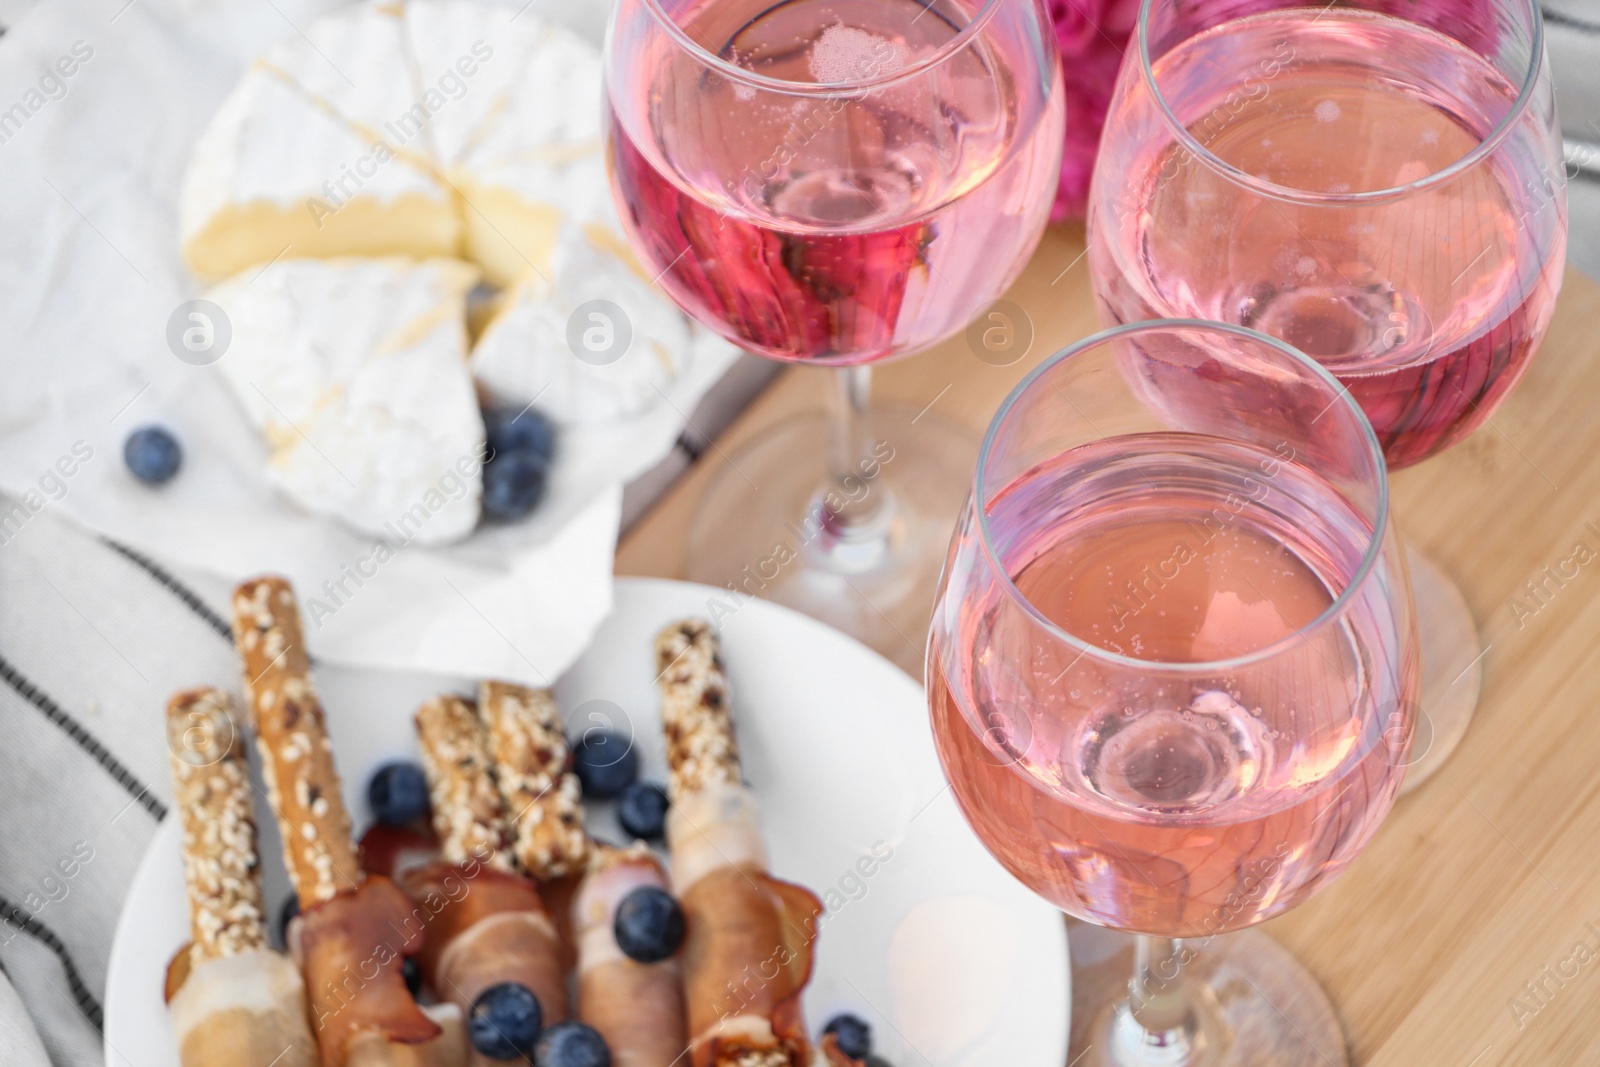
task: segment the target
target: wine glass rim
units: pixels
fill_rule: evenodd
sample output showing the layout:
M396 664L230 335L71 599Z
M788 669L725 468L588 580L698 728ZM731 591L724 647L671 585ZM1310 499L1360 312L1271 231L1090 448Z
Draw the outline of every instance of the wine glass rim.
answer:
M1341 617L1374 569L1382 550L1389 520L1389 490L1387 468L1382 449L1372 425L1347 388L1321 364L1278 339L1243 326L1191 318L1136 321L1103 330L1058 350L1022 379L1002 403L986 431L979 453L972 491L981 545L990 567L998 574L1005 593L1052 636L1084 655L1115 666L1153 672L1215 674L1239 670L1278 655L1298 641ZM1335 403L1343 402L1355 416L1377 480L1376 510L1369 542L1349 582L1324 611L1308 623L1276 641L1238 656L1215 661L1185 662L1143 659L1119 654L1073 634L1043 614L1019 588L997 552L989 527L985 473L1000 428L1024 394L1052 369L1076 356L1121 338L1143 333L1184 331L1197 330L1228 334L1275 348L1335 389Z
M1357 204L1379 202L1418 192L1449 181L1475 166L1496 151L1530 107L1536 85L1546 65L1544 57L1544 20L1540 4L1533 0L1521 0L1532 13L1532 36L1528 66L1513 104L1501 121L1469 153L1447 166L1411 182L1382 189L1342 193L1304 190L1261 179L1223 160L1200 143L1179 120L1156 81L1149 45L1149 23L1156 0L1142 0L1135 33L1141 74L1156 103L1162 121L1184 149L1227 178L1255 192L1285 202L1297 204Z
M851 95L900 83L943 63L952 56L965 49L987 23L1004 0L986 0L972 20L953 37L932 52L902 67L868 78L843 82L799 82L766 76L743 68L720 57L692 38L662 6L662 0L643 0L643 5L677 45L701 63L734 81L751 87L793 95L833 97Z

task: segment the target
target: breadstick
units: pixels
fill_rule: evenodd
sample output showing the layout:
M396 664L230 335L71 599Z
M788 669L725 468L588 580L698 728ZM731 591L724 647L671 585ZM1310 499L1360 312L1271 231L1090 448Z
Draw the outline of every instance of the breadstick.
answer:
M740 756L734 733L726 681L718 641L708 622L691 618L666 628L658 635L655 646L662 720L666 738L671 790L674 796L693 794L715 784L740 785Z
M234 591L234 637L243 662L244 682L254 716L263 773L271 803L283 832L284 859L303 909L361 884L362 876L351 835L351 820L344 806L321 705L309 676L309 666L296 600L286 580L270 576L243 583Z
M243 738L230 713L227 694L208 687L175 693L167 705L167 727L175 803L183 829L185 878L191 918L191 965L261 949L267 944L252 798Z
M169 968L167 995L182 1067L314 1067L319 1056L307 1017L305 988L292 962L266 948L255 825L243 740L230 714L225 693L203 687L174 694L167 706L166 724L176 805L183 827L185 880L190 908L192 941Z
M566 769L568 751L561 716L551 693L504 682L486 681L480 688L479 713L488 730L498 785L514 825L513 852L524 873L542 883L582 870L589 842L583 827L581 792L577 777Z
M255 717L264 777L284 842L285 861L300 900L299 939L302 967L323 1067L401 1067L419 1062L459 1063L463 1051L413 999L402 976L403 958L423 949L423 931L413 922L412 903L387 877L365 875L359 865L320 702L312 685L296 599L286 580L266 577L242 583L233 594L234 632Z
M754 796L743 784L719 642L708 623L693 619L671 624L658 635L655 644L672 798L667 825L674 888L685 913L687 933L682 955L690 1049L694 1067L808 1067L813 1062L799 999L810 978L820 901L806 889L770 876Z
M559 936L534 883L512 869L511 858L502 846L510 835L503 801L491 775L487 731L470 702L448 694L426 702L415 716L441 846L441 861L402 871L399 882L419 904L416 914L423 918L428 938L418 961L434 993L468 1013L481 991L505 981L522 983L539 999L546 1025L563 1020L567 1013L566 973ZM492 1067L492 1062L474 1052L474 1065Z
M472 703L449 693L429 700L418 711L415 720L425 774L429 784L434 829L440 840L440 854L447 863L459 865L474 859L497 869L510 870L505 803L490 773L492 762L484 728Z

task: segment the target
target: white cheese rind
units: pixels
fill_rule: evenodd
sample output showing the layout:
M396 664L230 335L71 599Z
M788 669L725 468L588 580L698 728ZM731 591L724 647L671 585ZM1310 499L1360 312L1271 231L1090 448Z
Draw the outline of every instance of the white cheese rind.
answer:
M549 278L531 274L506 295L504 307L485 329L472 353L474 377L501 403L521 406L532 403L559 424L570 425L608 421L631 416L657 406L672 383L688 371L693 357L694 332L686 317L658 290L636 274L627 263L594 245L571 226L563 233ZM626 317L632 340L624 354L609 363L603 354L580 360L569 343L569 327L582 304L603 300ZM605 324L579 314L578 332L581 349L583 330Z
M496 285L509 286L529 273L549 273L558 233L570 221L623 246L603 166L601 57L581 36L528 13L461 0L413 0L362 4L319 19L266 52L231 94L195 147L182 194L180 230L186 258L197 276L213 280L276 257L405 254L419 258L466 253Z
M531 43L515 54L514 78L454 156L445 157L450 181L462 199L466 252L496 284L509 285L529 273L549 272L558 232L567 222L618 229L604 165L602 64L599 52L588 41L561 27L543 23Z
M234 89L197 143L186 172L180 200L180 237L189 267L201 278L216 279L281 256L412 253L421 256L453 253L459 245L461 227L452 198L440 178L377 140L365 137L272 68L257 65Z
M294 502L312 513L329 515L382 540L438 544L460 539L475 527L479 513L484 430L466 362L465 295L478 276L468 264L442 259L419 263L392 259L283 260L258 276L247 270L207 294L229 315L233 333L230 348L218 364L247 414L268 440L268 479Z

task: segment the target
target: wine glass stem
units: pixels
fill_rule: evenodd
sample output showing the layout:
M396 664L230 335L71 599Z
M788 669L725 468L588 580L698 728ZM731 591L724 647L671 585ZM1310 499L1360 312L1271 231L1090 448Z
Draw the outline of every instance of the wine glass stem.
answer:
M841 570L855 570L873 563L876 557L888 549L894 526L894 502L877 473L873 429L870 413L871 368L865 365L834 369L828 447L828 484L818 488L814 510L822 516L823 535L813 544Z
M1129 984L1129 999L1117 1009L1112 1028L1113 1060L1127 1067L1187 1067L1200 1062L1199 1019L1182 974L1185 950L1180 939L1165 937L1137 935L1134 972Z
M836 368L833 372L831 439L829 443L829 467L833 480L842 484L845 478L857 472L858 465L870 449L868 418L872 371L869 365Z

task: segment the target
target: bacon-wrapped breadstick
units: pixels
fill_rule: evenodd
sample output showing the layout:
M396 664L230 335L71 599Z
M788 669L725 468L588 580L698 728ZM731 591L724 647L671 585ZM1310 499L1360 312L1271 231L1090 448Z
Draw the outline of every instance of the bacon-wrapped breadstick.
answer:
M551 693L505 682L487 681L480 686L479 714L488 731L496 779L514 825L513 851L518 865L530 877L542 883L582 872L589 840L584 829L581 791L577 778L566 768L568 752L563 720Z
M640 887L669 888L662 865L644 844L621 850L591 841L589 868L573 902L573 926L577 942L578 1017L601 1034L611 1051L613 1067L670 1067L682 1058L687 1046L681 966L676 958L645 964L626 957L618 945L615 933L616 910L624 898Z
M319 700L311 682L297 603L287 582L275 576L243 582L233 594L233 629L255 718L264 777L283 841L286 865L300 900L298 948L324 1067L459 1064L465 1059L460 1030L446 1036L440 1025L419 1007L404 983L402 958L422 950L423 932L413 921L411 900L385 877L367 875L360 869Z
M222 691L198 688L175 694L168 703L166 721L177 811L182 822L185 878L191 918L191 940L169 968L167 994L182 1067L317 1067L317 1047L309 1025L303 980L291 961L267 948L256 834L245 749Z
M435 829L440 839L441 861L403 871L398 880L417 903L427 929L426 948L419 958L424 975L437 995L469 1013L480 992L500 983L515 982L525 986L538 998L546 1024L565 1019L568 1009L560 940L534 883L514 872L505 844L509 835L504 804L491 776L487 736L471 702L449 694L427 701L416 714L416 726L431 796ZM495 1063L475 1050L471 1062L481 1067Z
M672 799L667 825L674 888L687 920L683 961L688 1027L694 1067L809 1067L812 1060L799 998L811 975L813 944L822 903L808 890L770 877L753 794L743 786L719 644L708 622L692 618L666 627L655 642Z

